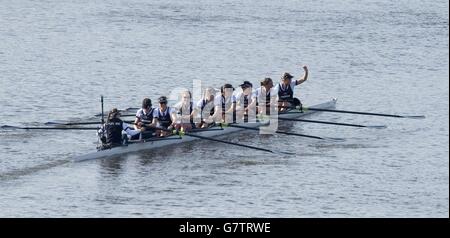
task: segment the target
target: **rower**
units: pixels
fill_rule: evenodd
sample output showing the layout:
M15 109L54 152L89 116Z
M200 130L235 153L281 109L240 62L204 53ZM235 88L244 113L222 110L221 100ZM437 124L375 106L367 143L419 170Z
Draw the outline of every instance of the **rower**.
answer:
M273 80L270 78L266 78L260 83L261 87L257 88L255 91L253 96L256 103L257 109L257 113L260 114L270 115L271 107L272 106L276 106L271 103L272 99L276 97L276 93L273 88Z
M301 109L301 102L298 98L294 98L294 90L295 86L299 85L306 81L308 77L308 70L307 66L303 66L303 68L305 72L303 76L298 80L292 80L293 76L287 72L283 74L282 78L280 83L276 85L275 90L278 94L279 100L279 110L281 111L285 111L291 108L299 106Z
M178 130L185 131L189 131L195 128L195 126L194 119L198 111L194 106L194 104L192 100L192 95L190 91L183 91L181 94L181 102L180 102L174 107L177 109L176 120L175 128Z
M138 110L136 114L136 118L134 123L134 127L136 130L144 127L146 128L146 132L145 133L141 133L142 137L142 138L139 139L146 139L152 137L153 133L156 131L155 128L156 124L153 123L153 116L155 108L152 107L152 103L150 99L148 98L144 98L143 100L141 109ZM135 138L136 136L131 139L138 139L140 138Z
M198 101L196 105L197 107L200 111L200 123L197 124L197 128L207 128L213 125L213 123L207 123L205 119L209 117L210 116L214 115L214 102L216 91L214 88L208 87L210 88L206 88L205 92L201 100Z
M214 100L214 114L207 119L206 122L211 123L212 121L217 122L224 122L228 123L236 121L236 112L235 114L236 106L236 99L233 93L235 88L230 84L226 84L221 87L221 94L217 95ZM232 118L229 116L232 115Z
M164 129L162 130L156 130L156 134L158 137L162 137L167 136L171 134L171 132L166 130L172 130L174 126L175 122L175 113L176 113L175 109L167 106L168 101L166 96L161 96L158 100L160 107L154 110L153 119L153 124L157 125L162 128Z
M133 131L130 126L126 123L121 120L120 117L121 115L117 108L113 108L108 115L107 121L98 132L99 136L101 136L101 140L103 144L101 149L108 149L127 144L129 137L137 135L145 130L145 128L138 129Z
M252 83L248 81L244 81L244 83L240 85L242 92L237 93L236 96L237 104L236 109L237 117L240 119L244 118L244 122L248 122L249 116L250 115L254 116L249 118L255 118L256 114L256 100L254 100L253 90L252 86L253 87Z

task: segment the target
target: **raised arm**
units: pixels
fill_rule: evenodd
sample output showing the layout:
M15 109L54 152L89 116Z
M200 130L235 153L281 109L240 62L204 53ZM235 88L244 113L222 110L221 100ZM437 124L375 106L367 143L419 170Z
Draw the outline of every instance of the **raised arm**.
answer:
M303 76L298 80L296 81L296 85L302 84L304 82L308 79L308 69L306 65L304 65L303 68L305 72Z

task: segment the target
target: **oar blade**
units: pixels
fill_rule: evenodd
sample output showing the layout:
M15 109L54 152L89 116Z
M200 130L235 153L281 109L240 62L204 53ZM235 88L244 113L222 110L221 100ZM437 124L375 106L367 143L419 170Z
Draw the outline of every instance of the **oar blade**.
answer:
M56 122L48 122L44 123L44 125L64 125L64 123Z
M2 129L19 129L19 127L7 125L4 125L0 127Z
M423 115L411 115L409 116L402 116L403 118L416 119L423 119L427 118Z
M384 129L388 127L385 125L369 125L364 127L367 127L365 128L378 129Z
M281 155L289 155L293 156L291 155L295 155L297 154L293 152L281 151L272 150L271 153Z
M324 137L322 137L325 141L336 142L343 142L347 140L343 138Z
M4 125L0 127L0 129L9 129L26 130L97 130L100 128L88 127L21 127L6 125Z

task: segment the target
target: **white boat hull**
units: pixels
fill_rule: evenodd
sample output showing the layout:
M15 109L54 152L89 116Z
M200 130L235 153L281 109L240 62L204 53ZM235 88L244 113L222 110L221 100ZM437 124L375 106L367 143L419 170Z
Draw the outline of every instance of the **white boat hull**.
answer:
M80 161L104 158L120 155L135 152L149 150L192 141L200 139L198 138L187 136L182 136L181 139L158 140L147 142L130 144L126 146L122 146L100 151L97 151L73 158L73 161L78 162ZM211 130L199 132L195 132L195 134L200 136L213 138L219 136L225 135L238 132L246 129L239 128L233 127L227 127L222 130ZM296 113L280 114L279 117L282 118L297 118L312 114L318 111L307 111L303 113ZM337 100L333 98L333 100L320 104L311 107L318 108L328 108L326 109L334 108ZM249 123L244 125L247 127L252 127L257 128L263 125L260 123ZM175 136L172 138L176 138Z

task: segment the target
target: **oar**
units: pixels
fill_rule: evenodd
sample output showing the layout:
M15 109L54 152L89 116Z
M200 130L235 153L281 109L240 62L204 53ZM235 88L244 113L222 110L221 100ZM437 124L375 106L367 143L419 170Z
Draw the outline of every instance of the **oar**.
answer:
M308 135L296 133L286 132L277 130L275 133L280 134L295 136L310 138L324 140L343 141L346 139L339 138L323 137ZM257 131L261 129L260 128L250 127L240 125L232 124L227 124L226 126L238 128L253 130Z
M134 117L137 115L135 114L121 114L121 117ZM99 117L101 116L101 114L97 114L94 116Z
M121 117L134 117L137 115L135 114L122 114Z
M100 128L85 128L75 127L71 128L67 127L21 127L6 125L4 125L0 127L2 129L11 129L30 130L97 130Z
M279 120L290 121L304 122L313 123L323 124L336 125L354 127L366 128L383 129L387 127L384 125L364 125L354 124L344 123L340 123L325 121L309 120L303 119L285 118L280 117L278 118Z
M122 114L124 115L120 115L123 116L136 116L136 114ZM119 112L124 113L124 112L128 112L129 109L124 109L126 110L119 110ZM94 115L95 117L99 117L103 114L99 113Z
M63 126L80 125L97 125L101 123L97 121L98 122L72 122L68 123L60 122L46 122L45 125L58 125Z
M252 146L248 145L240 144L222 140L217 139L203 136L192 134L194 133L185 133L181 135L184 135L201 139L206 140L223 143L226 144L238 146L246 148L253 149L270 153L281 154L287 154L292 155L296 153L285 152L281 151L276 151L268 149Z
M91 121L93 122L70 122L66 123L62 122L46 122L45 125L57 125L64 126L81 125L94 125L99 124L99 122L95 122ZM123 122L130 123L134 123L134 121L125 121Z
M350 114L367 115L374 116L389 117L400 118L419 119L423 119L426 117L423 115L400 115L390 114L378 113L364 112L354 111L342 110L328 109L318 108L302 107L303 111L309 111L307 110L316 111L328 112L339 113L345 113ZM291 108L293 107L288 107Z

